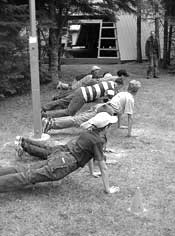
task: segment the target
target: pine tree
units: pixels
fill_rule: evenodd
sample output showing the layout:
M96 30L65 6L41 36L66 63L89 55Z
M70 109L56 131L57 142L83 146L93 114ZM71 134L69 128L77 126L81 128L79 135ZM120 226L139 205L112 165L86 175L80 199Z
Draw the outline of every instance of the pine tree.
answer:
M175 1L173 0L162 0L162 4L163 4L165 10L164 19L164 42L163 59L163 67L166 68L167 68L168 64L170 64L171 47L172 37L172 26L169 20L169 19L174 18L175 18Z
M142 0L137 0L137 62L141 63L142 61L142 56L141 41L141 16L142 4Z
M12 5L11 1L5 0L1 0L0 5L0 58L1 72L5 71L10 70L11 61L13 60L13 56L16 50L21 47L20 38L19 33L22 28L27 17L26 12L26 6L22 4L14 4L14 0Z

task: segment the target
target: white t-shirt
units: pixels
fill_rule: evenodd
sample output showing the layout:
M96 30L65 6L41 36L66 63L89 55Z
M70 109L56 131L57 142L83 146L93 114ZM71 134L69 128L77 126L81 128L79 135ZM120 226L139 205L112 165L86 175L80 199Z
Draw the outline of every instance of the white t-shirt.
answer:
M122 114L133 114L134 110L134 98L132 94L128 92L120 92L114 96L108 103L112 106L115 112Z

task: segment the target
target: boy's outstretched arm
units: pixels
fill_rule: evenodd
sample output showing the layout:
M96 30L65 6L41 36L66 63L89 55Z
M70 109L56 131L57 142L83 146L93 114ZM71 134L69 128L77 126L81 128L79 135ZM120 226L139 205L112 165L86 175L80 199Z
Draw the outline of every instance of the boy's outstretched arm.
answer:
M106 161L98 161L98 164L100 169L103 182L103 183L105 190L106 193L112 193L119 192L119 187L113 186L110 187L109 185L108 170L107 166L105 162Z

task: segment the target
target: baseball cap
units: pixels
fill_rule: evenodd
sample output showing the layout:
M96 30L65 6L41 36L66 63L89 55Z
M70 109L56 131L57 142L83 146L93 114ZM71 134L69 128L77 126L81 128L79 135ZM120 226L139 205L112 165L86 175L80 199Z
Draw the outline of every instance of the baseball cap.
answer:
M94 117L87 121L81 124L81 128L82 127L86 129L91 128L93 126L95 126L97 128L103 128L110 124L116 123L118 120L117 116L112 116L110 115L106 112L101 112L97 114Z
M92 65L91 71L100 70L101 68L95 65L93 67Z
M107 79L113 76L112 75L111 73L104 73L106 74L102 77L106 79Z
M128 90L132 92L137 92L140 87L141 87L141 83L139 81L135 80L131 80L129 83Z
M125 69L120 69L122 70L117 71L117 75L119 76L123 76L122 75L126 77L130 76L129 75Z

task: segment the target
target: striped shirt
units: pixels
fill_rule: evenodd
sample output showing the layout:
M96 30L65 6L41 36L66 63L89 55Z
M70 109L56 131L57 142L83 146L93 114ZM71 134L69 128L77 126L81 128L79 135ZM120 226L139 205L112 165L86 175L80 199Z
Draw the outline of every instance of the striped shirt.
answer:
M115 90L116 84L115 82L111 81L105 81L94 85L85 87L81 87L81 90L84 98L86 102L91 102L98 98L103 97L106 91L109 90Z

